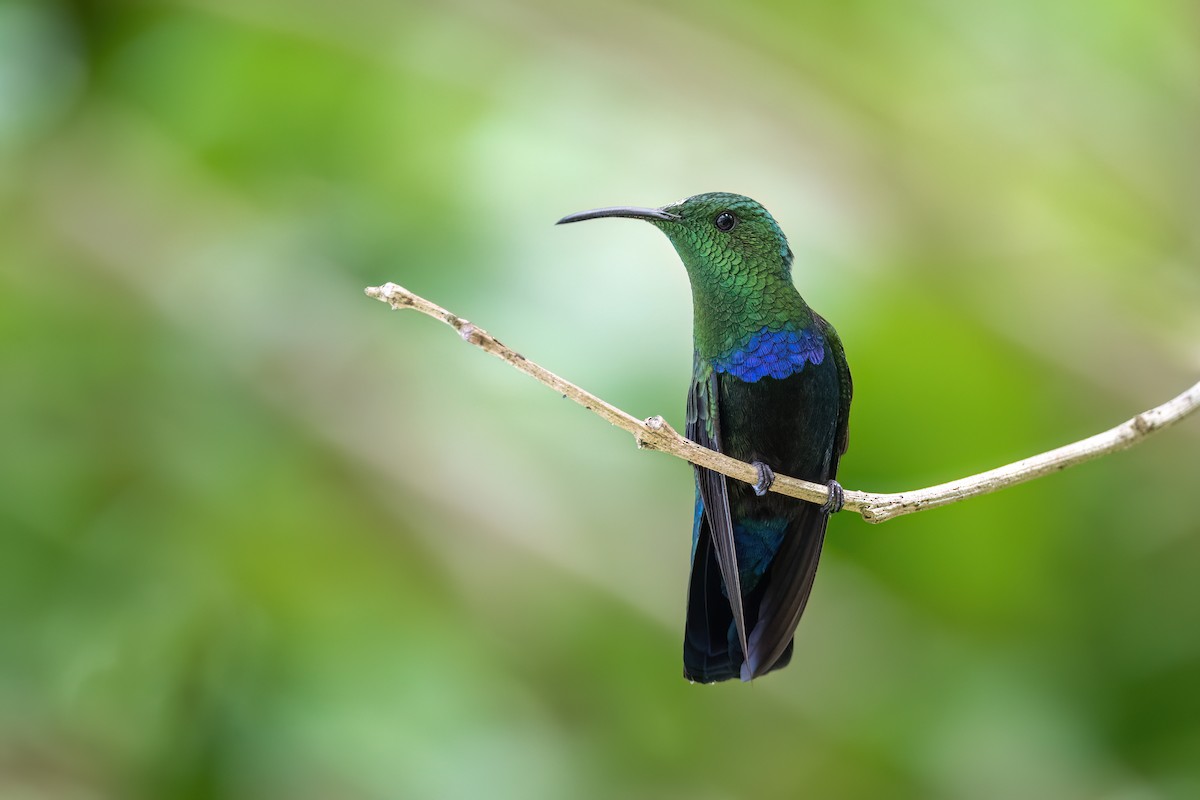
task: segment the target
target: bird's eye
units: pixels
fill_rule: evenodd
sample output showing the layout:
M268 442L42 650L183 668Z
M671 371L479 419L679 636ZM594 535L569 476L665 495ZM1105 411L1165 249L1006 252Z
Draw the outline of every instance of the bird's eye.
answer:
M733 229L737 221L736 215L728 211L723 211L718 213L714 220L714 224L720 231L727 232Z

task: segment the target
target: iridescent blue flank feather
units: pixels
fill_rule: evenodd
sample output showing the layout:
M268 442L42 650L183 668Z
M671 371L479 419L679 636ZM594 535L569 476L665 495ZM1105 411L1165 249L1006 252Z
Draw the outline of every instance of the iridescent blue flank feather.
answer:
M756 382L765 377L782 379L802 370L807 362L816 365L823 363L825 352L825 340L822 335L807 328L799 330L773 330L765 327L752 334L746 342L735 349L727 356L713 359L712 363L714 371L730 374L746 382Z
M762 520L748 518L734 521L733 530L738 558L739 575L743 592L748 593L755 588L777 553L790 520L784 516ZM692 560L694 564L704 513L703 502L697 491L694 515L692 550ZM722 593L728 595L723 586Z
M777 554L784 535L790 522L785 516L762 520L754 519L743 519L734 522L733 527L738 557L738 565L741 587L745 594L753 591Z

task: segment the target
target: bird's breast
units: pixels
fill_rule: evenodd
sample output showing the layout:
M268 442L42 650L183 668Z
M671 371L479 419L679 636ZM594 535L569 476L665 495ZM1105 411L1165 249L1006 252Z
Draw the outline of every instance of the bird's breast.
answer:
M778 472L824 483L830 465L838 421L840 394L839 378L834 360L823 355L814 357L802 347L798 355L788 348L785 364L795 364L794 356L805 355L803 366L775 378L770 369L780 372L778 359L763 358L742 360L741 378L734 370L727 370L720 377L720 422L722 433L722 449L730 456L746 461L762 461Z

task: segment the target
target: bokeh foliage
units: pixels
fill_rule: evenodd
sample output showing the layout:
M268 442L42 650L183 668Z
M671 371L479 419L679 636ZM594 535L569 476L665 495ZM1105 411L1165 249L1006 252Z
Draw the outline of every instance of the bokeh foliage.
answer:
M0 796L17 798L768 797L1200 797L1200 422L1193 420L1133 451L994 496L875 527L838 517L791 667L751 686L689 687L678 665L692 493L687 465L649 453L423 318L388 313L360 289L392 279L482 324L523 352L640 416L663 413L679 427L690 359L688 286L666 241L648 226L617 222L553 229L561 213L612 203L659 204L705 190L743 191L766 203L790 235L803 294L841 330L857 388L844 485L893 491L953 478L1094 433L1174 394L1200 373L1200 16L1189 2L867 1L836 3L325 3L314 0L1 0L0 34Z

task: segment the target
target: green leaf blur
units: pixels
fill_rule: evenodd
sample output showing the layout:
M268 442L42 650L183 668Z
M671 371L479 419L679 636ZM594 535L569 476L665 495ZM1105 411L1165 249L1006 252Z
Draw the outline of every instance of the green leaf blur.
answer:
M0 797L23 798L1001 798L1200 797L1200 420L1191 420L1135 449L1017 489L872 528L847 513L836 518L791 666L752 685L688 686L679 675L693 489L687 464L634 449L631 440L418 315L392 314L361 290L392 279L489 329L521 352L641 417L661 413L680 429L691 358L689 287L669 244L648 226L616 222L555 229L562 213L609 204L660 205L700 191L739 191L765 203L791 238L801 292L842 333L857 385L843 485L888 492L949 480L1095 433L1176 394L1200 374L1200 19L1191 4L1110 2L564 3L0 0Z

